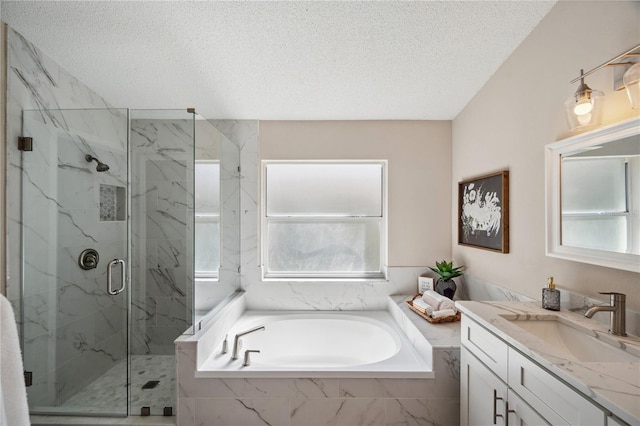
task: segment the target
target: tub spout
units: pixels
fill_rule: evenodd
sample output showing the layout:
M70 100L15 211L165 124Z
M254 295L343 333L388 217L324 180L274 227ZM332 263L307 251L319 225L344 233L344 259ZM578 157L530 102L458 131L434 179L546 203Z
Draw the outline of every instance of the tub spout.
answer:
M259 326L252 328L243 332L236 334L234 340L233 351L231 359L234 360L238 359L238 353L240 338L241 337L250 333L258 331L265 330L265 326Z

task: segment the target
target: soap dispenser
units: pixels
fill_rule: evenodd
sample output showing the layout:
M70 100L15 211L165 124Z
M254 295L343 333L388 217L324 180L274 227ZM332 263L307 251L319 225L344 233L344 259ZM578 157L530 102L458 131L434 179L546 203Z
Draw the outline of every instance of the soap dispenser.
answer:
M542 289L542 308L555 311L560 311L560 291L556 287L553 281L553 277L549 277L548 280L547 287Z

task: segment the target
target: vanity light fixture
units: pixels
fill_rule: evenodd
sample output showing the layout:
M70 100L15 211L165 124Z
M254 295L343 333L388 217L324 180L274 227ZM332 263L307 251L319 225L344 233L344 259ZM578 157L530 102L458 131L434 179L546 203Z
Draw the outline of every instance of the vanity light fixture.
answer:
M600 124L602 113L603 92L591 89L585 82L585 77L605 67L614 66L614 90L622 90L626 88L632 108L640 108L640 61L640 44L586 72L580 69L580 76L571 81L571 83L581 82L574 94L565 103L565 111L570 128L574 130L584 127Z
M640 62L639 62L632 66L624 73L623 77L623 81L629 100L631 104L632 108L636 109L640 108Z
M580 84L572 97L565 102L565 109L570 126L572 130L585 126L595 125L600 124L602 113L602 101L603 93L599 91L591 89L584 81L584 73L582 69L580 71Z

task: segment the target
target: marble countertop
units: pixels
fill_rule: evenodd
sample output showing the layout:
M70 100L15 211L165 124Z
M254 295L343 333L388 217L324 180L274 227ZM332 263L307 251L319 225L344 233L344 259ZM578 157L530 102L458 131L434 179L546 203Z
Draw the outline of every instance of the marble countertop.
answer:
M414 296L391 296L395 303L397 303L402 312L429 342L434 350L460 348L460 322L451 322L432 324L411 310L405 302L411 300Z
M640 363L630 362L582 362L563 358L547 343L514 324L509 320L536 319L541 320L559 317L573 323L576 327L586 331L591 330L589 334L606 342L640 357L640 338L636 336L619 337L610 335L607 326L587 318L580 314L568 311L550 311L542 309L538 302L493 302L457 301L456 304L463 314L473 319L561 379L628 423L633 424L640 424Z

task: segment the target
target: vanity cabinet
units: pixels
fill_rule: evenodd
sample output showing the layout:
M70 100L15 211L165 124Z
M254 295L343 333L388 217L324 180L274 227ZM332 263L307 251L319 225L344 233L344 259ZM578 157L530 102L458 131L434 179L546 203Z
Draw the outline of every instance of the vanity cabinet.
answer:
M463 315L461 327L461 425L521 425L525 424L542 425L596 425L600 426L621 424L598 406L592 403L586 398L478 323Z
M461 347L461 425L468 425L549 425L544 419L515 393L501 380L466 348Z

